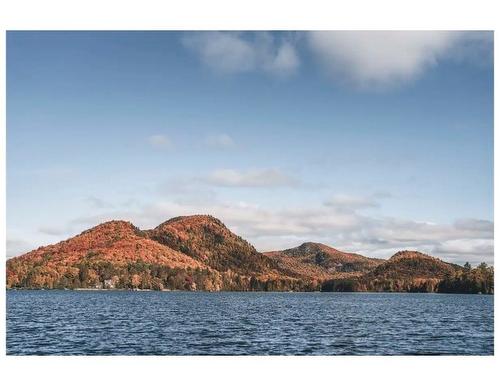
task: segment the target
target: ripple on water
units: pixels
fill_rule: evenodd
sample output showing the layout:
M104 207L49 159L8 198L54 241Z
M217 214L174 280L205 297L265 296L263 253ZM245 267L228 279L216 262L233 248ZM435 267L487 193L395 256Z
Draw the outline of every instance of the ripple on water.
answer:
M493 296L480 295L305 293L203 293L181 292L67 291L7 291L7 354L12 355L493 355Z

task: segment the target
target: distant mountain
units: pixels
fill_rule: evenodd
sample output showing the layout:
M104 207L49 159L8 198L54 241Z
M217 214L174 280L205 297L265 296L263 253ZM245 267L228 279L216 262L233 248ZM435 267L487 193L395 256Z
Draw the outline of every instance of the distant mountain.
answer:
M331 278L335 277L339 278L344 277L358 276L374 268L383 262L383 260L370 258L358 254L343 252L323 244L319 243L306 242L297 247L281 251L265 252L266 255L275 259L282 268L290 270L299 274L305 274L312 277Z
M7 288L51 288L128 289L232 291L363 291L452 292L493 293L493 268L483 265L475 269L461 267L415 251L398 252L388 260L375 259L352 253L343 252L323 244L309 242L288 250L260 253L249 243L229 230L220 220L208 215L174 217L150 230L142 231L127 221L112 221L101 224L65 241L39 248L23 255L6 261Z

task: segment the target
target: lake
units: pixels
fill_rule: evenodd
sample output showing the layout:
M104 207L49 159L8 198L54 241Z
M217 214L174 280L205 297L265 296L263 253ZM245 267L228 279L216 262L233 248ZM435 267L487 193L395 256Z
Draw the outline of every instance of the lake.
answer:
M74 291L7 291L7 355L493 355L493 296L483 295L371 293L346 293L188 292Z

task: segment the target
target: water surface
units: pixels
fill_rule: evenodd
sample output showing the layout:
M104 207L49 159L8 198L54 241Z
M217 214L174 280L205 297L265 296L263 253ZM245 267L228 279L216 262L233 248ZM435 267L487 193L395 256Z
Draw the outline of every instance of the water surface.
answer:
M493 296L480 295L430 294L306 293L224 292L220 293L182 292L76 291L7 291L7 354L14 355L419 355L493 355Z

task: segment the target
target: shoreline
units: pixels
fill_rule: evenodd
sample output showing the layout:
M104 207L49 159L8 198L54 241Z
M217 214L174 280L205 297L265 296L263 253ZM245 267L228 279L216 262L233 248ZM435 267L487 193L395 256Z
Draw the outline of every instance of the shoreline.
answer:
M28 288L6 288L6 291L79 291L83 292L104 291L129 292L178 292L201 293L278 293L330 293L363 294L433 294L456 295L486 295L493 296L495 293L478 293L456 292L411 292L403 291L405 292L391 291L212 291L194 290L196 291L188 290L176 290L164 289L160 290L146 289L135 289L113 288L77 288L71 289L63 288L65 289Z

